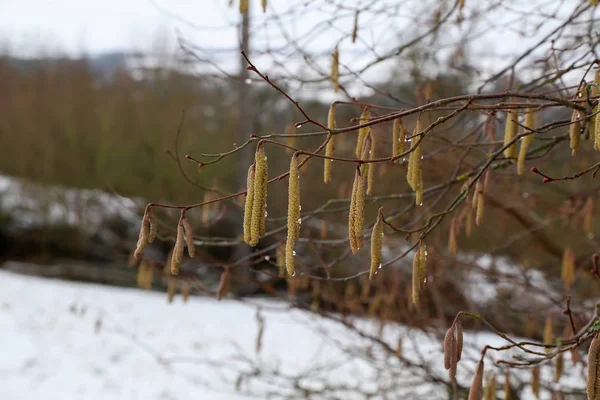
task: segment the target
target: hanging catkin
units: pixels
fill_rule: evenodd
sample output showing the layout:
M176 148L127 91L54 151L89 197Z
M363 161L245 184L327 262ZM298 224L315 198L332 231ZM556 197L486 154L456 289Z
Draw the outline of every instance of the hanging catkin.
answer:
M421 140L416 136L421 130L421 126L420 119L418 119L411 141L411 151L408 164L407 179L409 185L415 192L415 202L418 206L422 204L423 187L422 178L422 149Z
M251 229L253 208L254 192L255 166L254 162L250 167L248 171L247 182L247 190L245 202L244 213L244 222L243 224L244 240L247 244L251 245L252 241L252 234Z
M337 45L332 54L331 75L331 79L333 83L334 88L334 92L338 93L339 89L339 51Z
M134 252L134 258L139 259L145 247L149 240L150 231L149 222L148 210L147 209L142 220L140 231L136 248Z
M376 222L373 227L371 238L371 264L370 268L369 279L372 280L381 264L382 260L382 252L383 234L384 236L383 227L383 208L379 208Z
M573 110L569 128L570 143L570 147L572 150L572 156L577 154L580 141L581 133L581 120L580 115L578 110Z
M357 143L355 153L356 157L360 158L362 153L365 140L369 134L370 128L368 127L359 128ZM359 124L361 124L369 122L371 118L371 114L369 109L365 109L361 115L359 120Z
M531 383L532 391L536 397L537 398L539 398L540 388L540 370L539 366L537 366L532 369L532 381Z
M426 269L425 261L426 259L426 248L424 242L420 240L418 248L415 252L413 260L412 281L412 292L413 302L415 305L419 305L420 293L422 288L424 284Z
M183 258L184 244L184 237L185 235L183 226L179 222L177 229L177 235L171 261L171 271L172 275L179 275L179 266Z
M247 13L248 12L249 4L249 0L240 0L239 5L239 12L243 14Z
M324 183L327 184L331 181L331 169L333 160L326 158L324 160ZM333 103L330 107L328 115L328 129L332 130L336 129L335 112L335 107ZM325 156L328 157L332 157L335 146L334 141L334 137L335 136L331 135L328 137L328 141L326 145Z
M291 158L289 175L288 198L288 209L287 232L287 237L285 251L285 263L288 274L293 276L295 272L294 257L294 248L295 242L299 235L300 227L300 197L299 176L298 165L299 165L297 152Z
M397 157L405 151L406 126L403 123L401 118L396 118L393 123L393 143L392 152L393 150L392 156L395 158ZM393 161L398 161L397 158Z
M184 228L185 234L185 241L188 251L190 258L193 258L195 255L195 247L192 228L190 223L186 216L182 216L182 224Z
M548 315L545 324L543 340L545 345L552 345L554 340L551 315ZM550 353L552 351L550 347L546 347L546 353Z
M520 152L519 150L517 169L518 175L522 175L524 170L524 165L527 154L528 148L532 144L533 140L533 133L530 131L534 129L535 120L533 111L530 108L525 115L525 127L527 128L524 133L530 133L523 137L521 141Z
M600 345L598 337L598 333L596 333L590 345L588 353L588 363L587 386L587 390L588 400L598 400L600 396Z
M483 377L484 367L484 362L482 358L477 365L476 372L471 385L469 392L468 400L481 400L482 396Z
M156 237L157 235L158 230L158 226L156 218L153 213L150 207L147 211L148 220L149 228L150 228L147 240L148 243L152 243Z
M369 163L367 167L368 167L367 176L367 189L366 194L371 196L373 188L375 169L375 163ZM369 134L370 142L368 154L370 160L374 160L376 158L375 153L376 143L374 134L371 128L369 126Z
M348 227L350 247L353 254L357 254L359 249L358 247L357 240L354 228L355 224L356 212L356 195L358 188L358 182L360 170L357 168L354 179L351 196L351 201L349 211L349 218Z
M513 140L516 136L518 132L518 126L517 122L518 118L518 115L516 111L508 111L507 114L505 130L504 145L505 146ZM516 143L514 143L508 147L504 151L504 156L507 158L513 158L517 156L517 147Z
M266 204L267 194L268 168L267 159L262 142L259 142L255 155L255 169L253 197L251 228L251 246L256 246L260 238L264 235L265 231Z
M366 178L363 177L364 172L361 172L361 168L357 168L355 174L354 184L353 184L351 201L349 213L349 236L350 246L353 254L357 254L363 244L364 236L363 237L364 221L364 208L365 200Z
M575 254L570 247L566 247L563 253L561 273L561 278L564 284L565 290L568 290L572 285L574 281L575 275Z

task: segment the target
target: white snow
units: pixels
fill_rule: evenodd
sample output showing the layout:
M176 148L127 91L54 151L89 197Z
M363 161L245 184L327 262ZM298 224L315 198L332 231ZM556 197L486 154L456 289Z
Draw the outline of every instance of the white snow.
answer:
M193 297L184 305L179 297L169 306L164 293L69 282L19 275L0 270L0 399L189 399L228 399L269 398L300 398L299 394L280 378L267 375L243 380L240 393L234 387L240 371L251 371L254 366L290 376L304 375L303 385L318 389L324 386L346 385L377 393L379 388L393 388L394 398L414 398L443 399L447 396L444 388L424 381L420 369L400 367L397 359L388 356L376 345L373 349L374 362L364 362L364 345L370 342L336 323L298 310L291 310L283 301L253 300L248 304L232 300L217 301L211 298ZM399 336L403 335L403 357L413 362L423 362L436 375L446 378L438 332L434 335L390 323L384 330L383 341L395 348ZM458 383L469 387L475 363L484 344L496 345L505 344L499 337L486 333L465 332L466 348L459 366ZM258 304L266 321L262 349L258 354L255 347L257 333L256 310ZM368 334L377 334L378 325L367 320L353 319L352 323ZM569 378L570 387L582 388L581 369L565 368L574 376ZM364 398L357 393L345 391L337 393L337 398L353 399ZM529 372L513 372L512 379L529 381ZM553 372L549 366L543 375L550 378ZM491 369L492 363L488 360L486 370ZM95 331L98 320L102 327Z

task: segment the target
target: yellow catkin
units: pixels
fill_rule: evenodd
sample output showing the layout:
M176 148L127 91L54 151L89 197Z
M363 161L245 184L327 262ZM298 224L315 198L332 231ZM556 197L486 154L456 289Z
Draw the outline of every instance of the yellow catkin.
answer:
M187 302L189 299L190 291L189 284L190 283L186 280L181 283L181 292L183 299L184 302Z
M424 287L426 279L427 274L426 263L427 252L425 243L422 241L420 242L419 255L419 271L420 277L421 287Z
M469 391L468 400L481 400L482 396L483 382L484 362L482 358L478 363L474 377Z
M144 284L146 269L146 264L143 260L139 265L138 267L136 279L136 283L139 288L144 288Z
M419 254L420 250L420 246L419 249L415 251L415 254L413 259L412 280L412 296L413 304L417 305L419 304L421 288L421 270L420 261L421 259Z
M291 159L289 176L288 197L287 237L285 251L285 263L288 274L293 276L295 272L294 257L294 248L295 242L299 235L300 229L300 220L301 216L300 209L300 197L299 176L298 165L299 163L297 154L294 154Z
M384 236L383 227L383 212L381 207L378 213L377 220L373 227L371 238L371 263L369 277L372 280L381 264L382 260L382 252L383 234Z
M263 11L263 13L266 13L267 9L267 0L261 0L261 4Z
M562 375L564 366L564 360L563 353L559 353L556 358L555 371L554 381L557 382L559 381Z
M518 162L517 167L518 175L522 175L524 171L524 167L525 161L527 154L528 149L533 141L533 133L527 135L522 138L518 158ZM525 126L526 128L525 133L529 132L535 128L535 119L534 114L532 110L528 110L525 115Z
M596 150L600 150L600 104L597 104L595 108L596 116L595 114L594 127L594 138L595 140L594 147Z
M575 273L575 254L571 248L567 247L563 252L561 274L561 278L564 284L565 290L568 290L572 285L574 281Z
M546 319L543 338L543 343L546 345L552 345L554 341L554 337L552 325L552 320L551 315L548 315ZM549 353L553 350L549 347L546 348L546 353Z
M332 54L331 73L331 79L333 83L334 88L334 92L338 93L339 89L339 51L337 45Z
M366 194L371 196L373 189L375 169L375 163L368 163L367 180L367 189ZM376 146L375 137L373 133L372 129L369 129L370 133L369 132L370 138L370 149L368 153L370 161L376 158L375 153Z
M331 179L331 169L333 160L326 158L324 160L324 183L326 184L330 183ZM332 130L336 129L335 112L335 106L332 104L330 107L328 115L328 129ZM334 139L333 135L328 138L328 141L326 145L325 154L326 157L332 157L335 148Z
M229 268L226 268L223 272L220 279L219 285L217 289L217 298L219 301L225 296L226 296L229 291L230 283L230 273Z
M240 0L239 5L239 12L243 14L248 12L249 4L249 0Z
M457 229L456 227L457 223L455 219L452 219L449 231L448 247L448 251L455 256L458 252L457 233Z
M141 256L146 245L147 245L150 232L148 212L146 212L142 220L140 231L136 248L134 252L134 257L139 260Z
M484 393L484 399L487 400L496 400L496 396L497 384L496 378L494 374L490 374L492 375L488 376L487 383Z
M484 195L480 194L478 197L477 205L475 222L478 227L482 222L484 214L484 204L485 206L484 199Z
M539 398L540 388L540 370L539 366L537 366L532 369L532 380L531 385L533 394L538 398Z
M593 222L594 224L593 215L593 197L589 196L586 200L586 202L583 208L584 224L583 223L584 232L588 234L593 234Z
M253 163L248 170L247 183L247 190L244 209L244 220L243 225L244 241L248 244L252 244L252 234L251 229L253 208L254 192L255 166Z
M171 264L171 273L174 275L178 275L179 271L179 266L183 258L184 246L184 235L185 237L183 226L180 224L178 224L176 241L172 255Z
M267 191L268 171L267 158L262 143L258 144L255 156L255 165L254 188L252 210L251 233L251 246L256 246L259 240L265 233L265 220Z
M195 246L193 236L193 231L188 219L184 215L182 219L182 224L184 228L185 234L185 241L188 251L190 258L193 258L195 255Z
M594 149L600 150L600 126L598 123L600 120L598 114L600 110L600 103L593 107L592 112L595 115L590 118L589 125L589 132L590 136L594 138ZM595 84L591 89L591 96L596 98L598 102L597 98L600 94L600 69L595 72L594 83Z
M177 291L177 283L176 279L172 278L168 278L168 289L167 291L168 303L172 303Z
M276 249L276 264L278 268L279 277L284 277L285 275L285 246L281 245L279 245Z
M359 184L358 183L360 171L358 168L355 173L355 176L352 189L351 200L349 211L348 231L351 250L353 254L357 254L359 249L358 247L357 240L354 227L355 227L356 211L356 207L357 193Z
M598 338L598 334L596 334L590 345L588 353L588 363L587 386L587 390L588 400L597 400L600 396L600 381L599 377L600 371L599 365L600 361L600 343Z
M147 214L148 218L149 230L148 238L147 239L148 243L152 243L156 237L158 232L158 226L156 218L153 213L151 209L148 209Z
M368 127L359 128L357 143L355 151L356 157L360 158L362 153L364 142L369 134L370 128ZM370 113L369 109L365 109L361 115L359 121L359 125L370 121L371 117L371 113Z
M504 144L505 146L515 138L518 132L518 123L517 125L518 116L517 112L513 111L509 111L507 114L505 130ZM517 148L516 143L511 145L504 150L504 156L507 158L513 158L517 156Z
M397 157L405 151L405 147L406 127L403 122L401 118L394 119L393 126L392 155L394 158ZM394 161L398 161L397 159Z
M505 400L509 400L511 399L511 395L510 376L510 372L507 370L505 377L503 389L504 393L504 398Z
M571 122L569 126L570 146L572 150L572 156L577 154L580 141L581 133L581 120L580 116L579 111L573 109L571 120Z
M356 245L359 250L363 245L364 236L363 231L364 231L365 209L365 201L366 179L362 174L364 174L364 172L359 175L358 179L358 183L356 197L356 202L354 224L354 229L356 240Z
M423 189L422 176L422 141L416 136L421 130L421 125L420 120L418 120L413 135L411 146L413 150L410 154L407 175L407 180L410 186L415 192L415 202L418 206L422 204Z

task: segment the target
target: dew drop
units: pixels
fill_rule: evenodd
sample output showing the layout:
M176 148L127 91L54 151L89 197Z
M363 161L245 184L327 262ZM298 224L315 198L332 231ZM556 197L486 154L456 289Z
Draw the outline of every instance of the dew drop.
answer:
M266 210L264 215L266 219L267 215L268 217L268 213Z
M301 212L302 207L300 204L299 209Z
M249 85L252 84L252 80L250 79L246 79L245 82L245 84Z
M298 218L298 222L297 220L298 224L300 224L302 223L302 219L300 218Z
M382 267L382 263L380 263L378 267L378 269L381 269Z
M263 258L267 261L271 260L270 259L270 256L268 255L267 255Z
M419 205L419 206L423 206L423 202L422 201Z
M290 275L293 277L297 276L296 275L296 271L295 271Z
M293 256L296 256L296 251L295 250L292 252Z

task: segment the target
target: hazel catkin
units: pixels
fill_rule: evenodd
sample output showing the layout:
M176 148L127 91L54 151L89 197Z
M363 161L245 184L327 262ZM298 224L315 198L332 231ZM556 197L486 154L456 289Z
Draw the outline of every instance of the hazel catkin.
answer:
M177 235L171 261L171 271L172 275L179 275L179 266L183 258L184 244L184 229L181 223L177 226Z
M292 157L290 163L288 195L288 208L287 231L287 237L285 251L285 263L287 271L289 275L294 275L295 271L294 258L294 248L295 242L299 235L300 227L300 198L299 175L298 167L299 165L297 152Z
M265 233L265 221L267 192L268 170L267 158L264 150L264 146L259 141L255 156L255 167L254 184L252 210L251 231L251 246L256 246L259 240Z
M324 183L326 184L330 183L331 179L331 174L332 160L329 158L324 158ZM336 128L335 115L335 106L332 104L330 107L328 117L328 129L332 130ZM325 154L326 157L332 157L335 147L334 140L334 136L330 135L327 140L328 141L326 145Z
M244 217L243 228L244 240L247 244L252 245L252 234L251 229L253 208L254 192L255 166L254 162L250 167L248 171L247 182L247 189L244 210Z
M516 111L508 111L506 120L504 142L504 146L508 145L516 136L518 132L518 126L517 122L518 118L518 115ZM516 143L513 143L504 150L504 156L507 158L515 158L517 155L517 148Z
M382 252L383 234L384 236L383 227L383 223L382 208L380 208L378 212L377 220L373 227L371 238L371 263L370 268L369 279L372 280L381 264L382 260Z
M193 236L193 231L190 223L186 216L182 216L182 224L184 228L185 236L185 241L188 251L190 258L193 258L195 255L195 246Z

